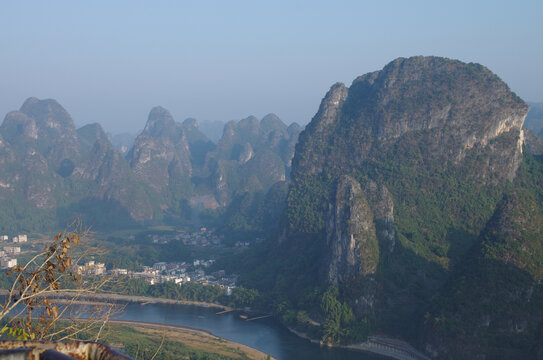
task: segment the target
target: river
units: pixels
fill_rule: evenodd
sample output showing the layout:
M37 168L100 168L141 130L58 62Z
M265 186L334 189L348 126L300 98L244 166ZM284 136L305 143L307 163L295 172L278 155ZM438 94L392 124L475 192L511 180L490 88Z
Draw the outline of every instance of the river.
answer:
M303 360L308 359L321 360L382 360L386 358L366 353L343 349L323 347L298 337L270 318L248 321L242 319L234 312L217 315L217 309L186 305L164 304L155 303L143 305L136 303L129 303L121 314L116 315L115 319L184 326L204 330L220 337L252 347L281 360Z

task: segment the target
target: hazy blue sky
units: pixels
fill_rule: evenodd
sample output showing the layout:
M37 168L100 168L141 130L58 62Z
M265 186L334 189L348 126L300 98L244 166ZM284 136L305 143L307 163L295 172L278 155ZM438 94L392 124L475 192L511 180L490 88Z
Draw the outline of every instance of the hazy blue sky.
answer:
M356 76L379 69L395 58L416 55L437 55L483 64L499 75L526 101L543 101L543 1L292 1L85 1L8 1L0 3L0 116L20 107L26 97L56 98L72 115L77 125L98 121L110 132L135 131L143 128L150 108L159 104L169 109L179 122L189 116L202 120L222 120L239 119L252 114L260 117L273 111L286 122L307 123L315 113L322 97L333 83L339 81L349 84Z

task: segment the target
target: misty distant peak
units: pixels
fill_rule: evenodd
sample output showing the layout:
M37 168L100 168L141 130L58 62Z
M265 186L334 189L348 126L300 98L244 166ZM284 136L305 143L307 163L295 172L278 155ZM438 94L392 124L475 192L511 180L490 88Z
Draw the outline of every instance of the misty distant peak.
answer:
M28 97L23 104L20 109L20 111L23 111L23 108L31 106L34 104L38 103L40 100L38 98L34 97Z
M298 123L294 122L288 126L287 130L289 133L290 134L295 133L299 133L302 129L302 128Z
M92 124L88 124L81 127L77 130L78 134L82 133L92 135L96 139L103 139L107 138L107 136L102 126L98 123L90 123Z
M259 121L255 116L251 115L239 121L239 126L243 127L247 126L259 128Z
M184 128L193 129L198 129L199 125L197 119L193 118L188 118L183 121L183 126Z
M34 97L29 97L23 104L20 109L21 112L34 119L43 127L60 130L75 131L75 125L69 113L54 99L48 99L40 100Z
M152 109L149 114L148 120L144 129L144 132L148 133L154 136L171 135L175 132L175 122L170 112L161 106L157 106Z
M92 123L83 126L77 129L77 135L79 142L79 146L81 154L85 154L89 152L97 141L109 141L108 137L100 124L96 123Z
M261 123L266 123L271 122L273 123L282 122L280 118L275 114L273 113L269 113L262 118Z
M281 131L285 131L287 128L286 124L276 115L272 113L269 114L263 117L260 123L261 131L266 132L264 133L275 130Z

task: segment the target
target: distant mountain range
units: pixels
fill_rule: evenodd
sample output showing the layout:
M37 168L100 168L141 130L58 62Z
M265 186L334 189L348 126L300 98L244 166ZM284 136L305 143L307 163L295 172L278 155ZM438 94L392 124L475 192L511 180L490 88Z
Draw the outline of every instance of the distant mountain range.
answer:
M284 181L288 176L295 143L301 128L296 125L287 126L272 113L259 121L253 117L238 122L232 121L225 126L223 135L217 145L201 132L195 119L187 119L182 124L175 121L166 109L159 107L151 109L145 129L135 139L127 134L112 137L107 135L99 124L88 124L76 130L72 117L56 100L28 98L19 111L8 112L0 128L0 150L3 154L0 161L0 231L36 231L64 226L69 219L79 215L96 227L119 227L187 218L192 210L214 209L227 206L236 198L245 194L266 193L275 183Z
M386 335L408 341L433 359L543 359L543 141L538 137L543 127L540 104L527 105L500 78L482 65L435 57L398 58L380 70L357 77L349 87L337 82L324 97L316 114L303 131L296 123L288 126L273 114L227 122L217 143L204 134L194 118L178 123L164 107L153 107L144 130L134 139L118 137L118 150L98 123L76 129L69 114L54 100L27 99L19 111L8 112L0 128L0 232L57 229L78 214L97 227L116 228L146 224L196 224L198 216L240 236L260 234L269 240L226 262L245 287L259 289L268 308L286 324L326 343L360 343L372 335Z

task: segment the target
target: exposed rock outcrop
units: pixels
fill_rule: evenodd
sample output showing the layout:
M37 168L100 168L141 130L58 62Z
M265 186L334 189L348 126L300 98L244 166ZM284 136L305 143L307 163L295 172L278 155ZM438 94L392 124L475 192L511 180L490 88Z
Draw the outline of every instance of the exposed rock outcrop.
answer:
M71 178L77 180L87 180L92 182L95 187L89 195L90 196L109 201L113 200L119 203L129 214L131 218L137 221L149 220L153 218L153 209L147 196L141 184L138 184L126 161L117 149L106 139L99 139L94 143L93 147L81 162L74 170Z
M21 107L20 112L35 120L36 128L37 126L36 148L47 160L55 169L59 168L61 163L65 158L75 162L79 159L79 150L77 144L77 135L74 123L69 113L56 101L51 99L43 100L39 100L36 98L28 98Z
M294 149L300 130L299 125L293 124L288 127L274 114L267 114L260 122L256 117L251 116L238 122L230 121L224 126L224 132L215 149L207 154L205 168L209 172L217 202L223 206L228 205L236 194L259 191L267 192L273 184L286 180L289 174Z
M149 114L148 120L143 132L136 139L134 145L128 155L130 165L138 180L142 182L159 193L165 191L168 185L177 180L183 178L190 178L192 170L190 159L189 145L182 128L180 124L176 124L171 115L167 110L161 107L154 107Z
M326 234L328 250L326 253L328 258L327 279L329 283L336 284L347 276L367 276L375 273L379 259L379 248L374 221L374 217L360 185L356 180L349 176L341 176L331 195L331 202L328 207Z
M385 246L391 253L394 249L396 238L396 234L394 226L394 203L391 194L385 185L376 183L373 181L369 180L366 184L364 191L374 215L374 220L378 237L379 237Z
M107 135L100 124L96 123L91 123L93 124L88 124L76 130L79 144L80 152L83 156L89 153L89 152L97 141L105 141L109 142L109 139Z

